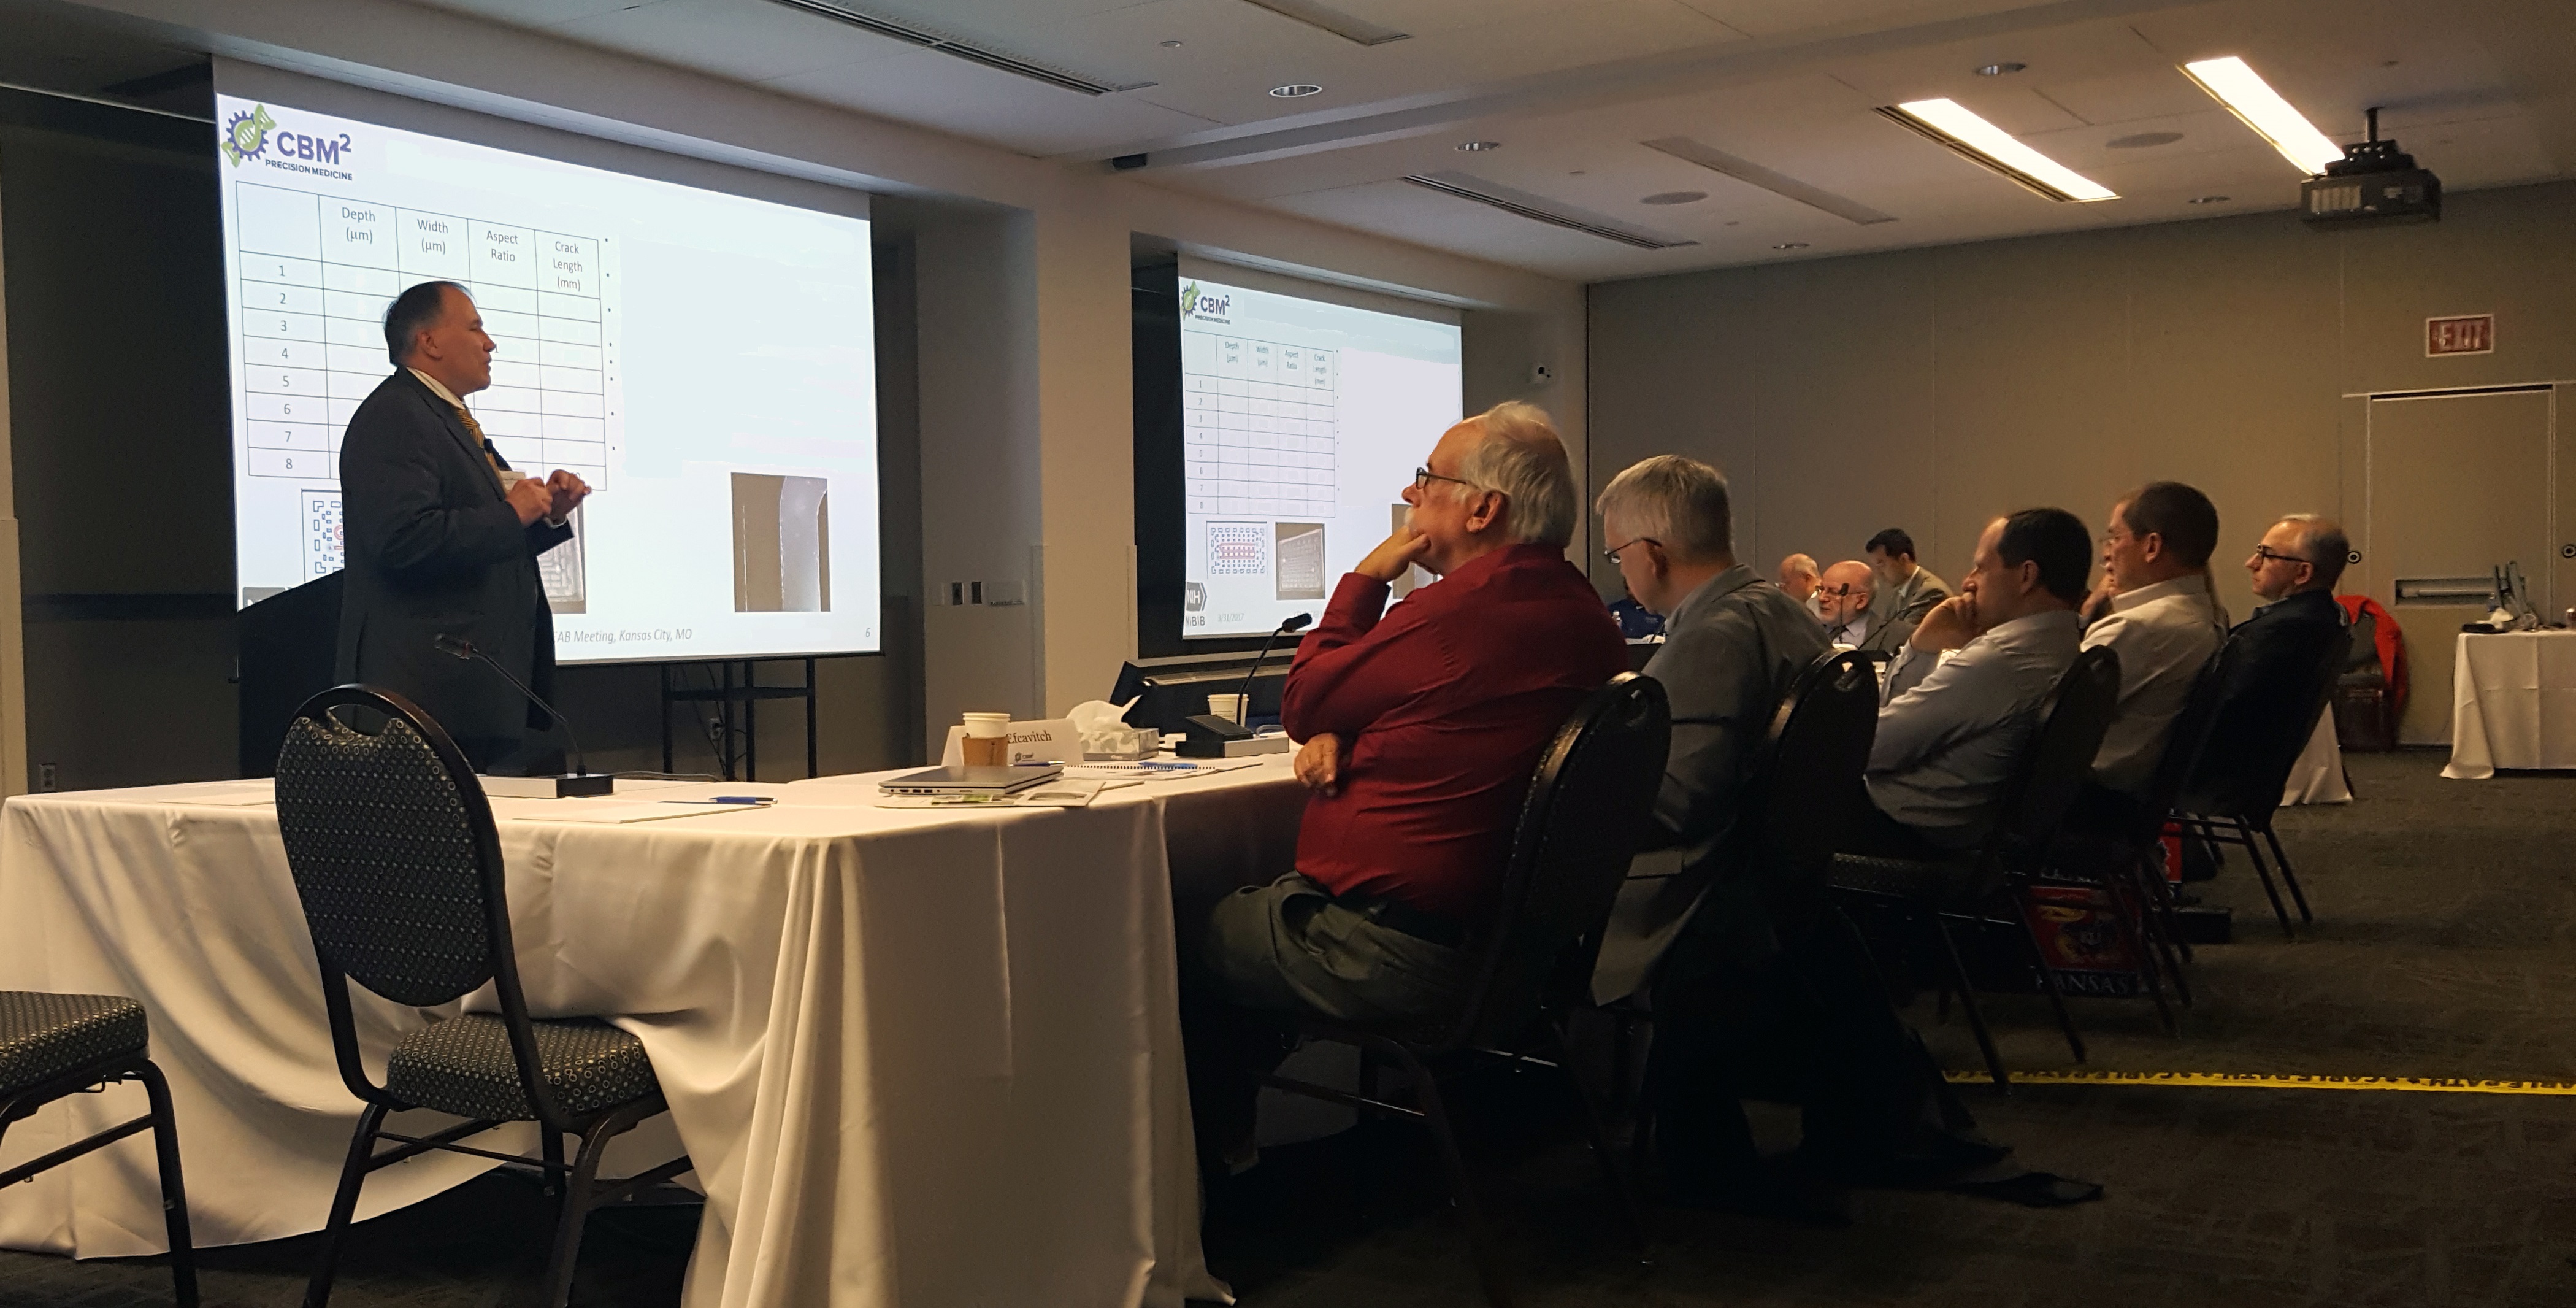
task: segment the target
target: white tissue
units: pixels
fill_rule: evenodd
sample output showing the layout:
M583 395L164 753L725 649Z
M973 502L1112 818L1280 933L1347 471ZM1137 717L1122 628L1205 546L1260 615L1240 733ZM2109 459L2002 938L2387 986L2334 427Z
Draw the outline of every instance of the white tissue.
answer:
M1135 701L1131 699L1125 706L1097 700L1076 705L1065 714L1081 738L1086 757L1126 760L1150 758L1160 748L1160 734L1152 728L1134 728L1123 722L1124 714Z

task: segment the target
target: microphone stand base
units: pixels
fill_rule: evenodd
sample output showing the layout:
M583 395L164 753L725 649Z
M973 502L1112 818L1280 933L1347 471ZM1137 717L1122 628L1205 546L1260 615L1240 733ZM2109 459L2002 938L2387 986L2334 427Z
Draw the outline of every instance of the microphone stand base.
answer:
M614 775L580 773L555 776L504 777L498 776L482 776L478 778L486 795L492 797L545 798L591 797L611 795L614 790Z

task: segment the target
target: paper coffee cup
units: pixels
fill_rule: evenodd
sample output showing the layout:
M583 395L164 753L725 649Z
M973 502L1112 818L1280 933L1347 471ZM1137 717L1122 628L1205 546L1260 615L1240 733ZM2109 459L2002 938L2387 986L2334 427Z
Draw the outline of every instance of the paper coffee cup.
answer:
M967 712L961 716L968 738L994 738L1007 736L1009 723L1012 719L1010 713L988 712Z

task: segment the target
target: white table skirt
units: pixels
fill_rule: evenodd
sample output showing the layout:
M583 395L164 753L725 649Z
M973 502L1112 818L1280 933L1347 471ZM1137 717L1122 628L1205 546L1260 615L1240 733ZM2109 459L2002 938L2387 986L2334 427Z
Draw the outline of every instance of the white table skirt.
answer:
M2442 775L2457 779L2485 779L2499 769L2576 769L2576 634L2564 630L2491 634L2461 633L2457 638L2453 692L2453 754Z
M2296 761L2285 783L2282 805L2345 803L2353 799L2346 781L2333 715L2330 710L2322 713L2303 752Z
M873 808L874 784L696 787L781 796L779 807L617 827L506 819L499 824L522 974L536 1015L609 1014L644 1042L671 1107L611 1169L670 1157L673 1127L709 1197L683 1300L693 1308L927 1304L1165 1305L1224 1294L1201 1261L1193 1154L1176 1006L1169 841L1188 846L1193 884L1237 884L1284 872L1293 853L1295 786L1283 761L1222 776L1112 791L1086 810L928 811ZM212 787L13 797L0 812L0 988L127 994L150 1012L154 1056L172 1081L196 1237L208 1246L272 1239L320 1229L359 1108L336 1075L312 952L270 806L211 806ZM164 1248L148 1137L136 1137L0 1195L0 1245L86 1257L148 1254ZM139 1109L140 1090L125 1087L56 1104L7 1132L0 1166L24 1160ZM360 1217L411 1204L487 1169L490 1163L441 1153L398 1164L367 1179ZM376 1053L432 1016L358 993L361 1035Z

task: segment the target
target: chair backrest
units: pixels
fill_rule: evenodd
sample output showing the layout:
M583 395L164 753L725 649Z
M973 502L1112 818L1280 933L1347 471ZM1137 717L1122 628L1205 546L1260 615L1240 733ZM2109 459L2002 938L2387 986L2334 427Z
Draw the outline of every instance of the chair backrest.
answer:
M1822 654L1797 675L1776 710L1743 792L1750 831L1742 833L1778 930L1796 935L1832 901L1830 878L1837 834L1849 830L1866 798L1862 780L1875 733L1879 685L1870 653L1856 650Z
M2244 646L2232 635L2208 659L2197 674L2183 708L2171 724L2140 812L2149 829L2133 834L2144 840L2160 830L2173 804L2199 762L2217 720L2221 695L2244 656Z
M2277 808L2289 776L2314 733L2352 646L2350 629L2320 626L2311 648L2282 650L2274 669L2255 669L2256 676L2235 679L2235 693L2216 704L2208 738L2174 805L2189 812L2262 818Z
M2106 646L2083 650L2052 687L2042 706L2039 726L2028 744L2005 799L1980 882L1994 885L2009 866L2034 863L2043 853L2091 775L2092 764L2116 709L2121 674L2116 652Z
M542 1121L573 1129L542 1079L515 959L497 831L487 798L457 745L427 713L397 694L365 686L343 684L308 698L287 726L275 772L279 830L316 951L340 1071L352 1094L370 1102L389 1102L364 1069L347 992L348 980L401 1005L428 1006L450 1002L492 982L525 1094Z
M1511 844L1500 891L1478 945L1474 979L1456 1025L1442 1043L1445 1048L1493 1044L1519 1035L1548 1001L1577 1002L1585 994L1609 916L1659 789L1670 741L1670 715L1663 685L1651 678L1628 672L1591 694L1559 731L1539 759Z
M406 699L364 687L343 685L308 698L288 723L274 773L280 831L313 940L323 960L369 990L401 1004L430 1007L459 998L493 978L493 899L500 894L498 841L487 800L445 731ZM357 724L381 717L381 726L370 733Z

